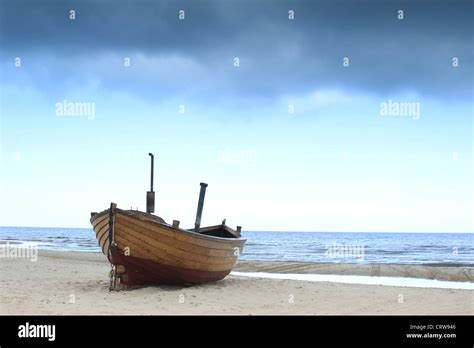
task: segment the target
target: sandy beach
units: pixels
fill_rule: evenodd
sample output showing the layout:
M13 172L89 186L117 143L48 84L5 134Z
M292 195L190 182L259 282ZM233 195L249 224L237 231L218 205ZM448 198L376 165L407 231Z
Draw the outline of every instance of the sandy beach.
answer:
M135 315L214 314L266 315L277 314L327 315L414 314L463 315L474 314L474 290L398 287L393 286L348 284L291 280L251 278L232 275L217 283L190 287L164 286L153 286L127 291L109 292L108 274L110 267L103 254L69 252L39 251L36 263L26 258L2 258L0 262L1 285L0 290L0 314L12 315L19 314L39 315L44 314L72 315L115 314ZM234 270L242 272L301 273L412 277L456 281L474 281L474 268L385 265L365 265L317 264L293 262L259 262L241 261Z

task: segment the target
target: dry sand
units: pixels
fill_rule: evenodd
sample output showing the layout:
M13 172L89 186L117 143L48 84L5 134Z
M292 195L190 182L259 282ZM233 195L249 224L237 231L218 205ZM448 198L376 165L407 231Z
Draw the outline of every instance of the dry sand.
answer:
M103 254L70 252L39 251L37 263L25 258L0 258L0 314L92 314L157 314L305 314L327 315L350 314L358 315L373 314L438 314L443 315L474 314L474 290L431 289L374 285L364 285L239 277L231 276L217 283L190 287L162 286L151 286L130 291L108 292L108 274L110 267ZM470 268L458 268L387 265L374 266L360 265L315 264L291 262L248 262L240 262L235 270L246 272L258 272L341 274L421 277L449 280L473 281L474 270Z

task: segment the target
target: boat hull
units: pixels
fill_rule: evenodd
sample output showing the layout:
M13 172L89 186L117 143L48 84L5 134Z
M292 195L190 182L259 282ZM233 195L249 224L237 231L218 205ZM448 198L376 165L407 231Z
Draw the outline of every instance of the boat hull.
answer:
M129 285L164 284L173 284L177 285L194 284L199 284L213 282L223 279L229 274L231 270L219 271L210 271L185 268L131 256L126 256L118 252L112 251L117 264L125 266L126 274L122 279L122 283Z
M235 237L227 233L227 237L216 237L174 227L165 223L161 218L145 213L112 208L93 216L91 220L97 239L102 250L116 270L121 284L129 286L152 284L198 284L218 281L224 278L230 273L243 249L245 239ZM226 230L230 229L225 225Z

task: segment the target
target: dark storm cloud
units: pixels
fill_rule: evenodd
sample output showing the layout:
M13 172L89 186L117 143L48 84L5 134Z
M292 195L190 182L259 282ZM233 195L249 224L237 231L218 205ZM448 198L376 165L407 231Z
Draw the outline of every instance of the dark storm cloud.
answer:
M183 57L197 63L200 71L183 76L180 70L173 71L172 60L167 61L167 69L190 89L202 87L211 95L218 93L235 95L268 96L302 93L322 87L336 87L360 89L372 93L388 93L400 90L410 90L437 97L472 97L473 70L472 1L242 1L49 1L1 1L2 62L17 56L55 57L54 66L48 66L49 76L55 77L71 70L71 62L96 55L111 53L165 57ZM119 88L127 85L134 92L149 90L153 85L153 79L140 79L132 75L102 77L102 84L110 88ZM179 91L181 85L170 80L168 88L164 88L170 93ZM232 66L233 56L240 56L242 66L236 71ZM68 17L68 9L76 9L77 20L71 22ZM342 57L350 57L350 68L342 68ZM405 20L399 21L396 17L398 8L404 10ZM180 21L177 14L180 9L186 10L186 20ZM454 69L450 63L454 56L458 57L460 66ZM295 10L295 21L289 21L287 15L289 9ZM78 78L89 72L75 70Z

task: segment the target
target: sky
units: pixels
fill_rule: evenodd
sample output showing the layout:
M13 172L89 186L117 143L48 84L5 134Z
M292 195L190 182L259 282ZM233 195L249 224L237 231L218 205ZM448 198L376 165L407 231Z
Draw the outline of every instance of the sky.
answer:
M114 201L119 208L144 210L150 175L149 151L155 154L156 213L170 223L175 218L185 227L193 227L201 182L208 183L202 225L219 224L225 217L230 226L242 225L244 230L408 232L473 232L473 81L473 1L272 1L268 0L134 1L0 0L0 226L89 227L90 212L105 210ZM93 114L85 115L78 109L70 109L70 115L57 110L66 103L93 105Z

